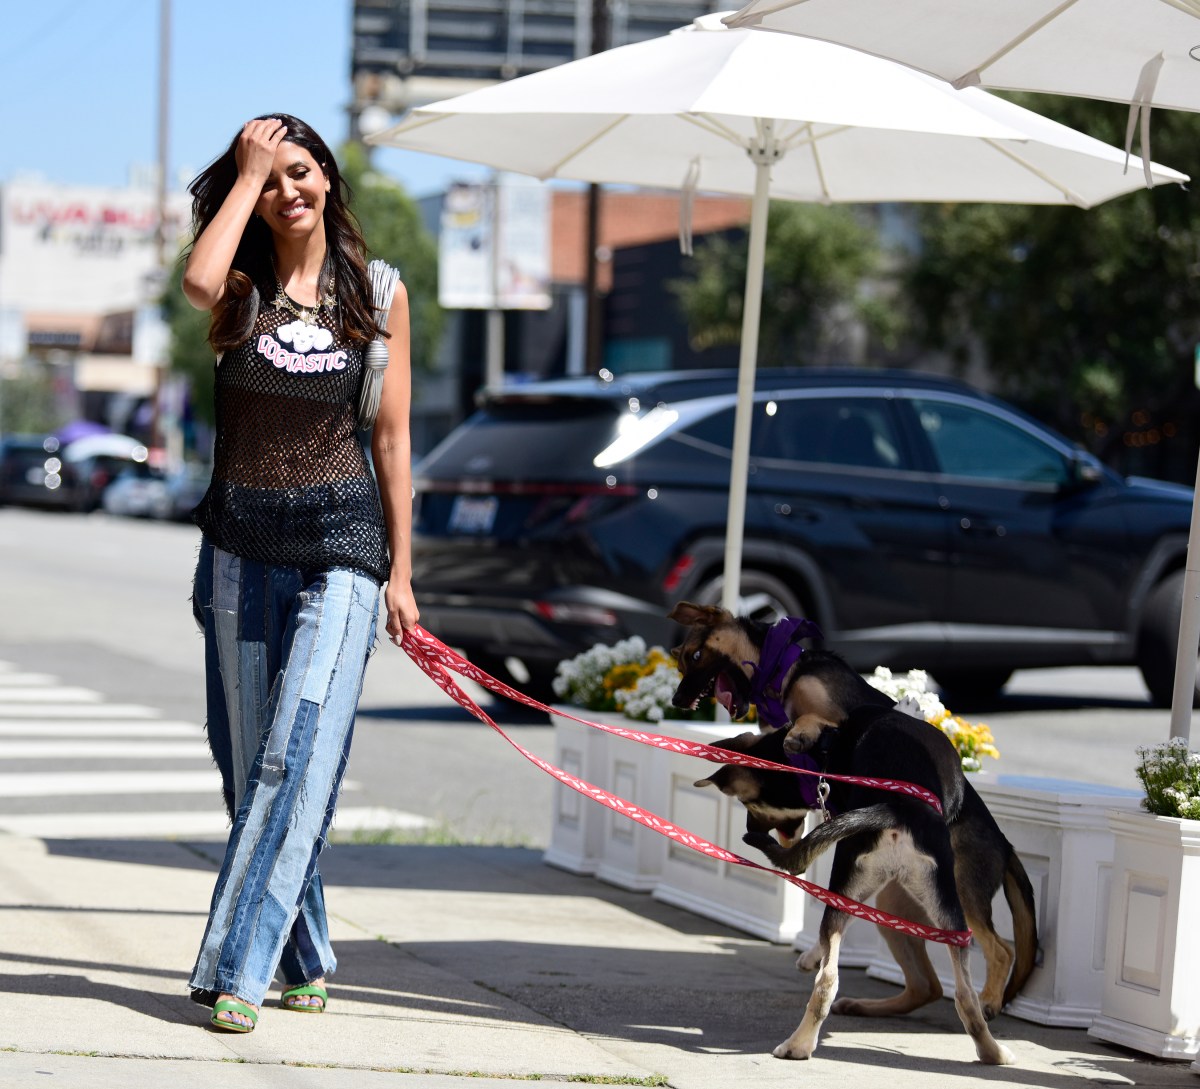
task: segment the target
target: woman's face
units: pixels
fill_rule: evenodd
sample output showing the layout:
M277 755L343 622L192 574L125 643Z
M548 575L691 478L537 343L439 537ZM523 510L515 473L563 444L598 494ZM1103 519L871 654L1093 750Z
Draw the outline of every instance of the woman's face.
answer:
M278 146L272 167L254 209L263 219L274 234L292 238L310 233L320 225L330 183L320 166L306 148L283 140Z

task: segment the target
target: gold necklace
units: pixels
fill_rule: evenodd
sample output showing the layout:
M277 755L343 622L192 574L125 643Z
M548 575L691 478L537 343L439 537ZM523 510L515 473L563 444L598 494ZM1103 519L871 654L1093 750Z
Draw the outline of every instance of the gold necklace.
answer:
M331 277L329 289L322 298L318 288L318 295L317 302L311 307L302 306L294 302L286 293L276 274L276 285L277 293L272 305L278 309L285 309L306 324L314 324L322 308L331 313L336 304L335 284Z
M330 330L316 324L321 310L326 309L331 316L336 303L335 285L331 277L328 292L322 297L318 285L318 296L316 304L311 307L302 307L292 301L286 294L276 273L276 296L272 304L276 309L289 312L298 320L285 322L276 329L276 337L281 341L292 346L297 353L305 353L314 348L322 352L331 346L334 337Z

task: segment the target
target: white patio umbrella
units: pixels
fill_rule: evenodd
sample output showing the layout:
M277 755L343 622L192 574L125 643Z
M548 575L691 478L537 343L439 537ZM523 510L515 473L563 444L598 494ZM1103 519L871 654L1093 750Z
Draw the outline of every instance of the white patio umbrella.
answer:
M732 27L752 27L845 45L940 77L959 87L980 84L997 89L1064 94L1130 104L1125 149L1129 150L1140 117L1142 154L1149 155L1151 108L1200 111L1200 0L953 0L798 0L753 0L724 21ZM1200 509L1194 504L1186 564L1170 728L1171 736L1189 738L1197 678L1196 648L1200 642ZM1198 462L1195 488L1200 493L1200 466Z
M969 201L1093 205L1142 186L1141 172L1126 175L1121 151L978 90L963 91L899 65L826 43L726 28L719 13L656 39L628 45L414 110L402 123L369 137L370 142L474 161L539 177L752 195L722 600L731 611L738 608L753 386L757 352L768 198L829 202ZM1182 174L1154 165L1154 183L1186 181Z
M754 0L725 20L733 27L760 27L842 44L902 63L962 87L980 85L997 89L1038 91L1184 110L1200 110L1200 4L1195 0L969 0L793 0Z

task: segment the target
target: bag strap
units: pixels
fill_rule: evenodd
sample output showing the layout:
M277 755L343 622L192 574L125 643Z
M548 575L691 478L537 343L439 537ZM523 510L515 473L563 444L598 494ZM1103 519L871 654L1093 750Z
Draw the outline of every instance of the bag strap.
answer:
M368 264L367 269L371 287L372 299L376 322L381 328L385 328L400 276L398 271L383 260L375 259Z
M381 402L384 375L389 359L386 342L378 336L367 347L364 353L364 367L358 405L358 424L360 429L368 430L374 425ZM384 261L377 259L370 262L367 270L371 285L372 300L376 323L385 328L399 278L399 272Z

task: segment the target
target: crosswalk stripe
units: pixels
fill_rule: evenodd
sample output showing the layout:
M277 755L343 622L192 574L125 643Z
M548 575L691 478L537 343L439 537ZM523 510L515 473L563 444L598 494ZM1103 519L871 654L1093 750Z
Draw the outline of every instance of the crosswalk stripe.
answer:
M69 803L81 797L148 798L160 795L207 795L199 810L35 813L0 814L0 833L50 839L145 838L225 838L229 824L220 803L220 778L211 761L202 726L192 722L160 719L158 709L142 705L105 703L102 694L79 686L63 685L56 676L24 670L7 661L0 661L0 758L9 767L19 760L138 760L142 759L203 761L203 771L125 770L0 773L0 799L60 798ZM333 833L381 832L423 829L433 822L419 815L381 807L347 806L336 813ZM342 784L345 793L361 790L360 784L347 780Z
M170 720L138 721L89 721L37 719L0 719L0 737L69 738L105 737L110 738L204 738L204 731L200 726L189 722Z
M59 683L59 679L49 674L37 673L0 672L0 692L9 687L53 685Z
M228 818L222 809L200 812L106 813L39 814L0 816L0 832L37 838L58 839L142 838L163 838L213 836L224 838L229 830ZM348 807L336 813L333 828L334 833L350 833L361 831L417 830L430 826L430 820L414 814L384 808L364 807Z
M24 798L59 796L68 798L85 795L126 795L149 796L165 794L204 793L220 789L219 775L215 768L202 771L109 771L4 773L0 775L0 798ZM358 784L346 780L342 790L360 789Z
M152 707L129 704L104 704L60 703L46 704L26 703L19 705L7 705L0 699L0 721L17 718L69 719L73 718L92 719L116 719L125 718L154 719L161 713Z
M28 703L61 703L66 704L89 703L99 703L102 699L101 694L91 689L58 685L59 686L16 686L0 690L0 700L7 704Z
M0 798L23 798L57 796L69 798L84 795L138 795L208 793L221 790L219 774L214 768L201 771L184 771L50 772L8 773L0 774Z
M49 759L60 760L66 758L127 759L142 759L155 758L211 760L210 752L202 737L197 736L191 741L150 740L142 739L124 740L63 738L40 740L0 740L0 759Z

